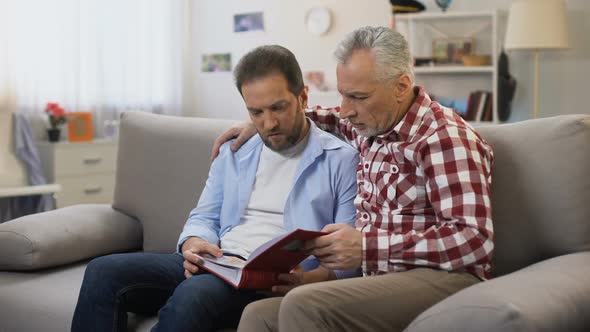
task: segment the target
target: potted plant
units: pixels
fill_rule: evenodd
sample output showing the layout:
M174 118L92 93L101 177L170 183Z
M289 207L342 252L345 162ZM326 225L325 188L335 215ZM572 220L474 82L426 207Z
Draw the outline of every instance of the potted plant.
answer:
M59 141L61 132L60 126L67 122L67 118L64 109L60 107L58 103L48 103L46 106L45 111L48 115L50 127L47 131L48 135L49 142L55 142Z

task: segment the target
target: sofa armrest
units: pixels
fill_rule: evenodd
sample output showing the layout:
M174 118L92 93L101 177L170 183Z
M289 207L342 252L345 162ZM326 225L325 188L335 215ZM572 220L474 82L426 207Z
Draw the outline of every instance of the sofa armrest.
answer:
M590 326L590 284L587 279L590 274L590 252L579 252L546 260L507 275L469 287L436 304L417 317L405 331L409 332L437 331L581 331Z
M142 247L142 228L140 222L128 216L113 209L110 205L89 204L71 206L47 212L25 216L0 224L0 270L33 270L61 265L106 254L134 250Z

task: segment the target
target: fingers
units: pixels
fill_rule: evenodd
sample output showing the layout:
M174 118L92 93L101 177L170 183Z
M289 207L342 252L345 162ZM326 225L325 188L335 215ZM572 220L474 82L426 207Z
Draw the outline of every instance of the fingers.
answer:
M289 273L287 274L283 273L278 275L277 279L280 281L286 282L290 284L297 284L301 283L301 279L299 275L294 273Z
M195 264L200 263L201 259L198 255L208 254L217 257L221 257L223 254L220 248L216 245L203 241L192 243L190 247L188 247L184 250L182 254L185 259Z
M333 242L333 238L332 234L328 234L317 238L312 240L306 241L303 248L306 253L309 254L314 255L311 252L315 250L315 249L322 248L330 246Z
M237 137L230 147L232 151L236 151L247 141L256 134L256 130L253 124L249 123L247 123L245 127L240 129L239 135L237 135Z
M332 233L334 232L342 229L352 227L347 224L327 224L322 230L322 232Z
M199 267L196 265L186 260L183 263L183 267L185 270L185 276L187 271L193 275L199 272Z
M186 270L185 269L184 274L185 278L187 279L192 277L193 275L192 273Z
M287 293L291 290L297 286L289 285L276 285L271 288L273 293L283 294L283 295Z
M241 131L241 128L239 128L233 127L235 128L231 128L224 133L219 136L214 142L211 153L211 158L212 160L216 158L219 154L220 149L221 145L227 141L239 135Z
M208 243L206 243L204 247L199 251L200 254L205 253L207 253L216 257L220 257L224 255L223 254L220 248L216 245Z
M231 146L231 150L235 152L247 141L256 134L256 130L254 126L251 122L245 122L229 129L224 133L219 136L214 142L211 153L211 160L215 159L219 154L221 146L226 142L233 138L237 137L235 141Z
M285 294L294 288L302 284L302 279L300 273L290 273L286 274L280 274L277 276L277 280L286 284L274 285L271 290L275 293Z
M347 224L327 224L322 230L322 232L326 232L331 234L322 236L312 240L306 241L304 246L304 250L308 253L314 249L326 247L332 244L335 240L334 233L341 231L345 231L350 228L351 229L353 228Z
M182 254L184 259L189 262L195 265L201 263L201 258L195 253L193 249L188 249L190 250L185 250Z

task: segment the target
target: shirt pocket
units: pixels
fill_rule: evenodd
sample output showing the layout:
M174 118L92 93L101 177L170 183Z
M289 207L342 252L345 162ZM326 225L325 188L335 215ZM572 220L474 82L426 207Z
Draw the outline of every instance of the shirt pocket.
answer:
M378 201L383 205L389 207L390 210L396 210L405 208L415 203L417 196L417 180L416 167L413 163L407 162L400 163L394 162L382 162L377 173L377 179Z

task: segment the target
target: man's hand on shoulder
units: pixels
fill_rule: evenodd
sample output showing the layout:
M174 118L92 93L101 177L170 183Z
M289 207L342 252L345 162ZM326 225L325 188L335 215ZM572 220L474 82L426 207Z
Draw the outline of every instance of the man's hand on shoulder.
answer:
M305 249L310 255L314 255L318 260L323 268L334 270L345 270L354 269L360 267L362 262L362 233L354 228L347 224L328 224L321 231L331 233L306 242Z
M201 262L201 258L197 255L209 254L216 257L220 257L223 255L220 249L217 245L212 244L200 238L196 237L189 237L183 244L181 249L184 260L183 265L185 271L184 273L186 278L190 278L200 270L198 266Z
M257 133L256 129L253 124L249 121L243 122L232 127L222 134L216 139L212 148L211 155L212 160L216 158L219 154L221 146L226 142L233 138L237 139L231 144L231 150L235 152L247 141Z

